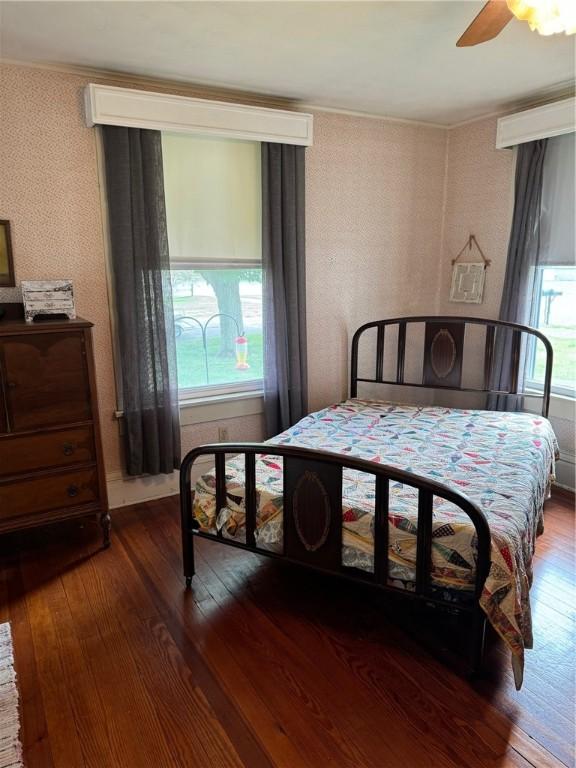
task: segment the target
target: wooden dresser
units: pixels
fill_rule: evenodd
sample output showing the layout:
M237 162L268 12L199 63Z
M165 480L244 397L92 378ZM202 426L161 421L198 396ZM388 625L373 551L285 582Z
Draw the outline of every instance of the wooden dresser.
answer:
M105 546L109 543L110 529L98 413L90 322L81 319L33 323L6 319L0 321L0 533L40 525L73 517L96 515L102 526Z

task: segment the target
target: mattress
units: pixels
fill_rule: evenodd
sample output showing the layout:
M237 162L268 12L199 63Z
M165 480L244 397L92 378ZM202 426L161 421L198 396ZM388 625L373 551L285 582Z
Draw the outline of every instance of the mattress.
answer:
M438 481L466 495L483 510L492 532L491 565L480 603L492 625L510 647L517 686L521 685L524 649L532 646L529 590L532 579L531 563L536 537L543 529L543 507L553 475L558 443L547 419L530 414L401 405L353 398L307 416L290 429L267 441L271 444L291 445L324 450L386 464ZM475 576L476 548L475 531L468 516L451 503L434 496L431 585L444 600L471 600ZM374 476L353 470L343 471L343 566L373 571ZM389 499L389 584L404 589L414 589L416 556L417 492L413 487L391 481ZM195 485L194 513L204 533L221 530L224 536L244 540L244 459L241 455L226 462L226 507L216 511L214 471L204 474ZM282 458L264 454L256 460L256 542L259 547L280 551L282 546Z

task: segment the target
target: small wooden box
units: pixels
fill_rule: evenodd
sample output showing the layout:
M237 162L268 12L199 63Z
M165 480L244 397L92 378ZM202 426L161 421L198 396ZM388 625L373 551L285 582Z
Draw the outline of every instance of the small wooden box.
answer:
M23 298L25 317L26 322L32 322L37 315L63 315L72 320L76 319L72 280L53 280L51 281L22 281L21 285Z

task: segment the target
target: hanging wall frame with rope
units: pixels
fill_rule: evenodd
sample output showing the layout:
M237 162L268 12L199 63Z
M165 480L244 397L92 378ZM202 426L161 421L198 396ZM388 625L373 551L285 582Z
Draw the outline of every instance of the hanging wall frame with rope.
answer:
M482 303L486 271L491 262L486 258L475 237L472 233L463 247L452 261L453 270L450 297L450 302L477 303ZM470 254L473 246L481 257L481 261L467 262L459 261L467 249Z

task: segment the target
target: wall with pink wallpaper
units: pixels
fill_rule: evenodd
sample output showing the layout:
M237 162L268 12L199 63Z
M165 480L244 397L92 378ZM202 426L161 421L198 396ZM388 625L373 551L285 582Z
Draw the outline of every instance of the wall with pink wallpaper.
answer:
M308 152L307 210L310 400L314 409L346 395L349 337L354 328L365 320L401 311L433 311L441 230L442 197L446 131L372 119L316 114L314 145ZM113 418L116 402L95 132L84 125L82 113L82 88L88 81L109 82L105 79L24 66L2 65L0 72L0 216L11 219L18 280L58 277L74 279L78 312L95 322L96 363L107 472L114 474L122 469L117 421ZM232 439L260 439L263 423L258 415L226 421ZM216 440L220 421L182 428L184 450L200 442Z
M106 464L109 471L120 467L117 425L113 420L115 396L111 341L96 152L94 132L86 128L82 121L81 90L84 80L77 76L3 65L0 74L0 217L10 219L17 281L28 279L72 278L74 282L78 312L95 323L94 333L96 365Z
M491 118L474 122L448 131L446 174L446 189L439 300L438 311L490 317L498 317L507 254L507 250L513 207L515 150L497 150L495 146L497 119ZM470 233L474 233L484 253L492 262L487 272L483 303L479 304L458 304L449 302L452 271L451 259L455 257L466 241ZM473 251L471 260L478 260L478 254ZM467 252L461 260L468 260Z
M94 322L96 370L105 459L107 473L116 477L122 467L119 425L113 414L117 407L108 296L95 131L86 127L83 119L82 88L89 82L108 82L108 78L91 78L81 75L4 64L0 66L0 218L10 218L17 280L65 277L74 281L78 313ZM262 420L259 416L182 427L183 451L196 444L218 440L218 427L227 426L231 439L259 440L262 435ZM0 301L19 300L19 290L0 288Z
M333 114L319 113L314 116L314 146L307 150L306 208L307 222L307 305L310 407L314 409L336 401L347 394L350 336L358 326L367 321L409 313L433 314L435 310L442 226L443 190L447 131L411 124Z
M397 314L471 311L494 316L498 311L511 213L514 153L494 150L495 119L484 120L448 131L414 124L325 113L315 114L315 145L307 150L307 281L310 408L317 409L347 395L350 335L361 322ZM11 219L17 280L64 277L74 279L79 313L95 322L96 366L107 473L117 477L122 466L118 425L113 417L116 401L95 131L83 125L82 88L88 82L106 82L110 80L25 66L0 65L0 218ZM472 230L493 262L488 275L485 303L479 306L448 303L451 269L450 260ZM263 420L257 415L242 418L183 427L183 450L201 442L216 441L219 426L227 426L232 440L260 440ZM166 88L125 80L125 86ZM217 96L192 89L192 95ZM171 91L191 93L184 85Z
M489 118L448 130L446 162L445 196L437 307L439 313L487 317L498 317L507 253L507 249L513 206L515 155L514 150L497 150L495 146L497 119ZM452 275L452 259L456 257L467 241L470 234L474 234L484 254L492 262L486 273L483 302L479 304L455 303L449 301ZM483 373L484 330L480 327L469 329L473 338L467 339L466 348L470 353L464 365L468 384L475 386L481 384ZM484 399L462 394L459 402L463 407L477 405L481 408ZM474 248L464 252L459 260L479 262L482 258ZM436 400L448 404L448 393L439 393Z
M514 150L499 150L495 149L496 117L477 121L448 131L445 204L441 258L441 277L438 295L438 310L442 313L489 317L498 317L506 264L508 242L513 210L515 155ZM462 304L449 302L452 266L451 262L466 241L470 232L475 234L481 247L491 264L487 271L484 298L482 304ZM575 445L574 404L567 399L553 399L550 418L560 445L561 459L557 466L558 481L574 489L574 465ZM478 362L482 361L484 340L478 333L476 343ZM468 374L474 373L472 366L468 366ZM476 373L481 376L481 363ZM439 401L447 402L446 398L437 397ZM477 255L469 260L478 260Z

